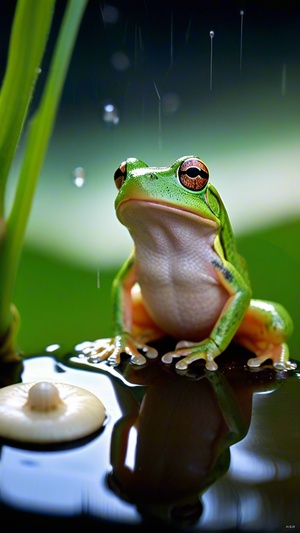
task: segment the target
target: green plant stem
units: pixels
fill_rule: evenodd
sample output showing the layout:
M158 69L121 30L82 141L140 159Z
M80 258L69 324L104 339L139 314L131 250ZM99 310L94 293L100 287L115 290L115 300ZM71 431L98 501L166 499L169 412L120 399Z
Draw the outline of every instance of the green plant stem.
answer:
M55 0L45 0L41 1L31 0L18 0L11 33L7 66L0 94L0 217L3 217L5 188L11 165L27 114L29 106L50 30L54 8Z
M62 24L44 91L39 108L32 120L29 127L28 138L16 192L12 209L7 222L6 235L3 242L2 255L0 267L0 292L1 296L0 319L0 338L9 328L12 317L10 308L13 296L19 260L23 244L26 227L39 174L40 173L52 131L57 110L75 40L87 0L69 0Z

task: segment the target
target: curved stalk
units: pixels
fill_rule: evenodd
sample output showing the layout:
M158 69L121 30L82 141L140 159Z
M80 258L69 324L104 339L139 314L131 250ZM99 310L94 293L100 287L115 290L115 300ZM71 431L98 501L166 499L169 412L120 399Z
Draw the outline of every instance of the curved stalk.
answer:
M5 187L13 158L22 130L25 121L47 41L53 15L55 0L45 0L41 3L34 0L18 0L11 33L7 66L0 94L0 216L3 216Z
M2 243L0 269L0 338L9 333L12 322L11 305L21 251L23 244L26 227L36 186L53 128L56 114L75 40L87 0L69 0L63 20L40 105L29 126L28 137L12 209L7 222L5 236ZM14 352L15 348L13 345L9 348Z

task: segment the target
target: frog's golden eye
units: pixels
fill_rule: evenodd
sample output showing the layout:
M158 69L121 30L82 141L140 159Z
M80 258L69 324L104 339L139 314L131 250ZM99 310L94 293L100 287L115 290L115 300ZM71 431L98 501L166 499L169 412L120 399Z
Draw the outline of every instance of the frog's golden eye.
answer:
M199 159L195 158L189 158L182 162L178 170L178 175L180 183L186 188L190 190L199 191L203 190L206 186L208 182L209 178L209 171L205 164Z
M114 175L114 181L117 188L119 190L122 186L126 178L126 163L124 160L115 172Z

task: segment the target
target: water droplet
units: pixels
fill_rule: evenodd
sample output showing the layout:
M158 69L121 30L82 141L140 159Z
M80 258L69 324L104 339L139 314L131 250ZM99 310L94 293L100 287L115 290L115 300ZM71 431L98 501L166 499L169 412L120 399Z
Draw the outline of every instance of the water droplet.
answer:
M76 167L73 172L72 179L72 180L74 184L77 188L82 188L85 183L85 171L83 167Z
M51 353L57 350L61 347L60 345L55 343L56 344L52 344L46 347L45 351L49 353Z
M101 8L101 13L103 20L104 23L112 24L117 22L119 16L119 12L117 8L111 5L107 5Z
M120 51L113 54L111 58L111 62L114 68L119 71L124 71L129 67L130 63L128 56L124 53Z
M209 34L212 39L214 36L214 31L210 31Z
M103 109L103 113L102 117L104 121L105 122L110 125L116 125L119 123L120 119L119 112L117 108L114 104L110 103L108 103L104 105Z
M179 96L175 93L167 93L162 96L162 108L164 113L168 115L175 114L173 113L177 112L181 104Z
M244 15L244 11L242 9L240 12L241 17L242 16Z

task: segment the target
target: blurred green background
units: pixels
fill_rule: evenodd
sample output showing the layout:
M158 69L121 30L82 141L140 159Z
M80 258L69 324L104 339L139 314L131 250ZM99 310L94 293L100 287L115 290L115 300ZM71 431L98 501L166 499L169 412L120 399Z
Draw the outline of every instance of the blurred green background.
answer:
M300 54L300 6L293 2L226 1L138 0L101 2L90 0L82 23L69 72L54 132L39 183L26 237L14 300L22 315L18 343L25 356L43 353L47 344L58 343L68 352L77 342L111 335L110 287L114 275L131 250L131 239L115 217L113 173L123 159L136 156L152 166L169 165L180 156L194 154L203 159L210 169L212 183L217 187L226 205L242 255L247 259L255 297L278 301L285 305L294 319L295 330L290 340L291 358L299 359L299 298L300 188L299 184ZM0 74L4 73L10 27L15 3L8 0L0 0ZM57 2L54 24L48 47L49 52L66 3L62 0ZM12 198L21 145L11 175L7 201L9 206ZM47 53L33 104L34 110L47 70ZM78 166L84 169L84 185L76 187L75 176Z

